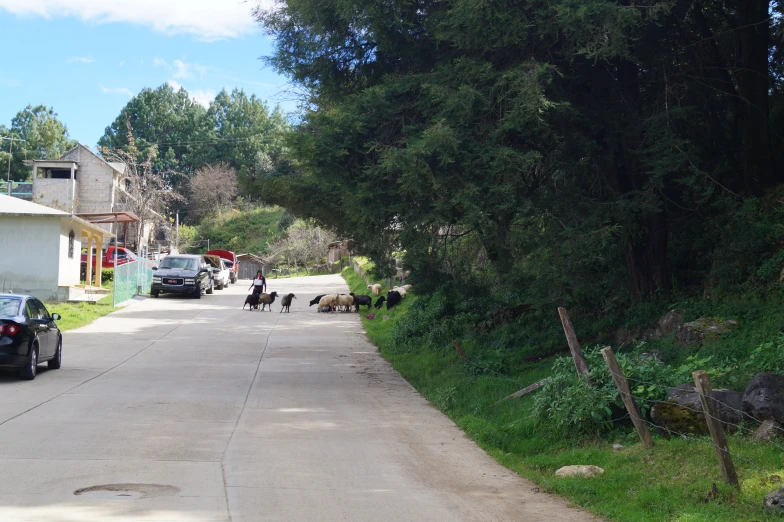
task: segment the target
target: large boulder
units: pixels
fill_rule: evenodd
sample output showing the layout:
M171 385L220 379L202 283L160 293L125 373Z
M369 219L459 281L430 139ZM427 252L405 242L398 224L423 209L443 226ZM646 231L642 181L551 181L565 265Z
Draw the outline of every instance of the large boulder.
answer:
M676 343L685 346L693 346L701 344L705 339L714 338L731 332L739 326L737 320L723 320L715 318L700 318L693 322L685 323L678 328L675 337Z
M761 373L751 379L743 395L742 408L744 412L761 421L770 420L780 423L784 423L784 376L772 373Z
M772 492L765 497L764 501L764 505L766 510L771 513L776 513L784 515L784 487L782 487L777 490Z
M693 385L683 384L668 391L667 400L655 403L650 412L651 419L653 423L665 429L675 433L687 433L697 435L705 435L709 432L698 393ZM723 389L713 390L713 395L725 430L732 431L741 420L740 408L742 397L741 393Z
M653 338L659 338L668 336L675 332L682 323L683 313L681 310L670 310L669 312L660 318L655 329L650 336Z

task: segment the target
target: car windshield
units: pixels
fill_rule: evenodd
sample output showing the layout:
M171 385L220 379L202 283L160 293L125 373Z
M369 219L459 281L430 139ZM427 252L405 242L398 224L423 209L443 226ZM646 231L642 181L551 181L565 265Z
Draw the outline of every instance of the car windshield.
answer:
M175 257L167 257L162 261L160 268L163 269L180 269L185 270L196 271L198 264L196 259L189 258Z
M233 267L233 263L230 261L228 261L224 260L224 265L225 263L226 268L231 268Z
M20 298L12 297L0 297L0 316L10 317L14 317L19 315L19 311L22 301Z

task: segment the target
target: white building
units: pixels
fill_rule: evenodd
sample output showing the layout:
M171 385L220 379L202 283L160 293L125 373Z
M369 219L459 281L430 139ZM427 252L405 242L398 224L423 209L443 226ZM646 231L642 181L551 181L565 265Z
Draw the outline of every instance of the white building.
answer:
M90 252L95 247L99 253L104 239L110 236L107 231L69 213L20 199L0 194L0 292L11 292L32 295L44 301L61 301L78 299L86 293L96 294L101 293L101 257L97 256L94 278L91 263L87 263L88 281L93 281L93 286L80 284L81 253L83 245Z

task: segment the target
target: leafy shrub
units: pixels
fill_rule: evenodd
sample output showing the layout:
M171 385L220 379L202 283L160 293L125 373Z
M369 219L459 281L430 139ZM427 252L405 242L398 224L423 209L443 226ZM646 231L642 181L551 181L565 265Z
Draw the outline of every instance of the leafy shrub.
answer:
M623 402L598 348L586 350L585 357L589 367L591 384L577 377L572 357L560 357L553 363L553 379L536 394L533 403L533 413L543 424L549 424L559 436L597 435L613 428L617 421L625 420ZM676 382L676 373L672 368L651 357L642 357L638 355L616 354L622 373L629 379L629 385L644 416L655 401L665 399L668 388Z
M780 333L775 342L762 343L750 353L746 361L743 362L741 366L743 369L753 373L760 372L765 372L784 373L784 333Z
M114 268L102 268L101 279L101 285L106 286L112 283L114 275Z

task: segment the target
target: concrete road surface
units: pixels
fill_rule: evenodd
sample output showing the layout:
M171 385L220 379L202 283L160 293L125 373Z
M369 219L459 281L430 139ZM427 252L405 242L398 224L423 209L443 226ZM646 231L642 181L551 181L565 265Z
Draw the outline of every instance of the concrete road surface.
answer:
M273 314L241 310L249 282L243 282L198 300L172 296L144 300L64 336L63 368L49 372L43 364L35 381L21 382L15 374L0 374L0 521L80 522L133 521L359 521L587 521L593 518L558 499L535 491L534 486L496 463L417 393L380 356L366 338L356 314L318 314L307 303L317 293L348 291L338 275L269 281L271 290L297 294L290 314L279 314L279 301L273 305Z

